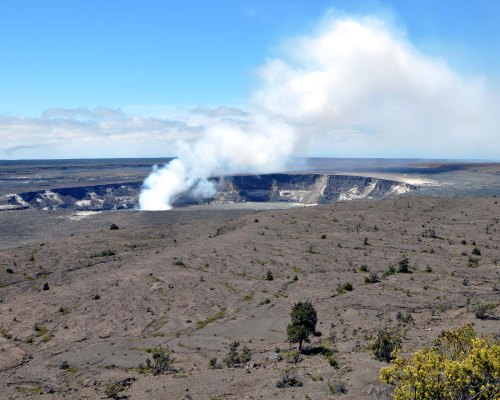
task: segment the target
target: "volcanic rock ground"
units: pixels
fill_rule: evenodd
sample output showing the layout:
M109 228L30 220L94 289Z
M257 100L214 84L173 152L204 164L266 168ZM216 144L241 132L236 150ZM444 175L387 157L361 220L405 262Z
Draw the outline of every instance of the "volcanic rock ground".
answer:
M413 197L375 201L356 201L310 207L261 210L202 207L161 212L120 211L89 214L27 210L0 213L0 399L103 399L103 382L135 379L125 394L131 399L321 399L336 398L379 399L378 372L386 364L375 360L368 346L376 329L385 326L397 328L404 334L403 350L406 354L430 343L444 329L456 328L471 321L479 334L499 334L498 320L477 320L471 308L479 302L499 302L500 205L497 197L452 199L425 197ZM321 344L334 350L339 368L331 367L323 355L305 355L299 364L287 363L286 327L293 303L309 298L318 312L320 337L312 338L311 348ZM156 346L168 347L174 356L177 373L155 376L140 373L136 367L151 355L146 351ZM222 359L235 339L252 350L252 361L241 368L208 369L210 358ZM360 272L361 264L380 275L404 255L409 258L412 274L392 274L378 283L364 284L368 272ZM285 370L294 367L303 387L280 389L275 386ZM344 381L349 393L334 395L328 393L328 383ZM415 322L405 325L396 321L397 311L410 311ZM470 267L468 260L474 247L481 249L477 267ZM342 295L336 292L337 285L351 281L355 289ZM263 279L269 269L275 280ZM277 350L286 359L275 361ZM109 230L112 222L121 229ZM428 236L432 228L437 237ZM46 281L50 290L42 290ZM70 368L60 368L65 361Z

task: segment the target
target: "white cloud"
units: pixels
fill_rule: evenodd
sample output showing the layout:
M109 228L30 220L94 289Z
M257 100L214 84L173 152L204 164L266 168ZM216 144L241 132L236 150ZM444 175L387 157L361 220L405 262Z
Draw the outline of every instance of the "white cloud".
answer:
M42 114L42 119L101 119L120 118L124 117L123 112L119 109L114 109L106 107L97 107L92 110L87 108L82 107L80 108L71 109L63 108L52 108L45 110Z
M176 114L170 117L164 111L162 116L145 116L134 114L126 114L122 110L100 107L94 109L80 108L73 109L53 108L45 110L40 117L10 116L0 116L0 158L12 159L21 158L84 158L107 157L167 157L175 155L179 147L178 142L189 143L198 140L212 125L225 122L221 125L243 124L249 116L244 110L232 107L219 107L214 109L199 106L194 109L174 110Z
M270 60L259 70L263 85L252 97L252 104L260 112L279 118L297 127L302 145L309 153L355 156L492 157L498 158L500 151L498 106L500 102L490 89L485 79L464 77L451 69L444 60L427 57L410 44L401 33L392 31L378 18L344 18L331 20L323 25L315 34L294 39L287 43L284 57Z
M81 109L50 109L45 111L40 118L16 116L0 116L0 136L2 144L0 148L0 158L23 158L124 157L169 156L173 153L175 140L189 140L199 135L202 127L177 120L127 115L118 110L101 107L93 110Z
M206 106L202 105L198 105L193 109L192 114L201 114L205 115L209 117L244 117L249 116L247 112L239 108L233 107L226 107L222 106L215 108L210 108Z

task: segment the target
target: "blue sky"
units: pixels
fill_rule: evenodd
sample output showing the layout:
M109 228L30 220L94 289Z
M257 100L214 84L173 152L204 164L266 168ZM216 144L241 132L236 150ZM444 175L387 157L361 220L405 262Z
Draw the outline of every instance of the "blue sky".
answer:
M3 60L0 64L0 113L37 115L49 107L77 107L151 105L237 104L244 101L253 82L252 71L275 53L280 42L286 38L308 31L331 6L345 13L384 13L407 30L408 36L419 46L430 53L446 57L453 66L468 73L498 73L500 65L500 4L497 0L483 1L408 0L391 2L278 0L268 1L192 0L161 1L141 0L3 0L0 5L0 45Z
M180 114L198 105L245 108L249 98L262 83L257 71L270 59L283 57L283 43L313 32L326 16L351 17L370 15L379 17L391 28L404 33L405 40L428 57L444 59L452 70L465 77L481 77L496 85L499 81L500 53L500 2L495 0L472 1L430 0L382 1L235 0L156 0L1 0L0 5L0 116L9 117L40 118L46 109L64 109L104 107L142 116L174 116L177 106ZM13 145L11 151L2 157L40 157L51 148L51 144L41 144L42 150L18 152L22 144ZM0 129L0 135L8 135L7 129ZM125 151L124 156L136 155L130 151ZM167 151L169 146L161 147L161 151Z

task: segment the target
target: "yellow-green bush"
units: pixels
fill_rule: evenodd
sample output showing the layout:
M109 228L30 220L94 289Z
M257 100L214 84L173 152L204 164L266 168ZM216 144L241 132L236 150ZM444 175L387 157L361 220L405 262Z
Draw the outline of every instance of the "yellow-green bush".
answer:
M381 381L395 386L392 397L396 400L453 400L457 399L468 400L500 399L500 343L487 338L478 339L471 324L463 327L453 331L443 332L439 338L434 342L434 346L418 351L408 358L396 357L389 367L382 368L380 374Z

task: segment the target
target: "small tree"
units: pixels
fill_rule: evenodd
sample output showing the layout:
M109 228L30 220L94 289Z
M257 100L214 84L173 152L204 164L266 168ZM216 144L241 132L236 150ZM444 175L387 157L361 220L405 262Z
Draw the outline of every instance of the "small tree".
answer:
M304 341L309 342L309 336L314 334L316 325L318 320L316 311L313 306L309 301L301 302L294 304L291 314L291 323L287 327L287 331L288 341L292 343L299 343L299 351L302 351L302 345Z

